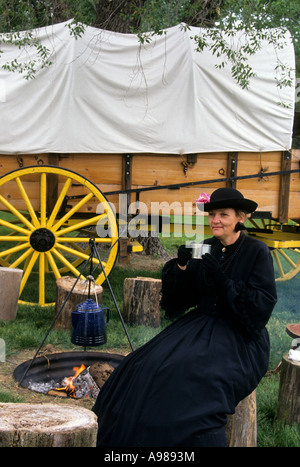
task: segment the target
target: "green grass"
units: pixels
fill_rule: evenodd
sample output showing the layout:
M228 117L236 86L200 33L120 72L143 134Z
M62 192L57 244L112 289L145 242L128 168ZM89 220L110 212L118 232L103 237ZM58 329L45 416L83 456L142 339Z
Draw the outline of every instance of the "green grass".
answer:
M12 396L10 392L6 390L1 390L0 388L0 402L3 403L22 403L26 401L23 399L25 398Z
M279 383L279 374L263 378L257 389L258 445L268 447L278 446L287 447L300 446L300 426L291 426L280 423L277 418L277 403ZM0 337L5 340L7 358L24 349L36 350L42 341L53 319L54 313L54 306L43 308L37 306L19 305L16 320L11 322L0 322ZM300 303L299 299L300 283L300 274L290 281L277 283L278 301L267 327L269 332L271 345L270 370L274 369L281 360L282 356L289 351L291 339L285 332L286 324L294 322L300 322ZM108 343L100 348L104 351L109 348L130 350L129 344L107 285L104 283L103 305L109 307L111 311L107 331ZM161 271L135 270L130 268L130 263L127 268L115 267L109 276L109 281L120 309L122 312L123 288L123 282L126 277L147 276L160 277ZM149 340L169 323L162 317L161 327L156 329L143 326L127 326L128 332L134 348L138 348ZM52 329L45 343L54 345L59 349L79 349L72 345L70 341L70 333L66 331L59 331ZM164 247L174 256L179 245L185 242L183 238L163 238ZM0 402L21 402L4 390L0 388ZM27 292L30 299L36 286L33 282ZM52 300L55 301L55 281L49 295Z
M263 378L257 389L257 441L259 447L300 447L300 427L296 425L288 425L283 423L277 419L278 398L279 382L279 375L273 375L275 376Z

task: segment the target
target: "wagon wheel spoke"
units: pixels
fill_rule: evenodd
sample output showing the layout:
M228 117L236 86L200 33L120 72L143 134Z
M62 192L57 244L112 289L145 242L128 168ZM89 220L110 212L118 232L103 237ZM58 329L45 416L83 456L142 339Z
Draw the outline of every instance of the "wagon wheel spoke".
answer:
M40 253L39 258L39 304L41 305L45 305L45 253Z
M0 265L4 267L9 267L13 256L16 252L20 251L25 248L28 248L29 244L29 238L31 234L33 227L29 221L27 224L28 219L24 213L20 213L16 210L14 208L11 203L6 200L0 194L0 207L1 203L5 208L10 209L10 213L13 217L13 219L6 220L0 218L0 244L2 249L4 245L10 246L8 250L0 251ZM5 235L1 235L3 228L9 232ZM27 229L23 222L24 218L26 223L28 228ZM10 242L16 245L11 247Z
M11 263L9 267L14 268L16 268L31 255L33 251L31 247L30 247L20 256L18 256L16 260L12 263ZM25 261L25 265L23 268L25 271L27 268L27 264ZM25 285L23 280L23 285L22 290L24 286Z
M50 251L46 252L47 259L50 266L54 274L56 280L57 279L61 277L61 276L60 272L54 259Z
M30 246L29 242L25 243L22 243L7 250L0 252L0 257L7 256L9 257L15 253L21 251L22 249L29 248ZM0 242L3 241L0 236Z
M63 187L59 195L51 214L48 221L47 226L50 229L52 227L53 223L55 220L61 207L70 186L72 182L72 178L68 178L65 182Z
M17 209L15 209L13 205L1 195L0 196L0 203L2 203L7 209L9 211L17 217L22 223L28 227L30 231L34 230L34 225L30 222L29 222L27 218L20 213ZM15 226L16 231L17 230L17 226Z
M97 222L105 217L107 217L106 214L101 214L99 215L94 217L77 223L76 224L69 227L64 228L56 232L56 237L64 236L68 233L75 231L73 230L78 230L89 225L92 225L97 223ZM56 224L54 227L54 231L56 231Z
M107 211L103 213L83 221L75 223L75 224L68 227L62 227L56 234L57 246L62 245L62 243L67 243L72 246L73 250L72 254L75 260L72 263L75 268L79 267L83 262L87 260L91 252L89 244L90 238L92 236L97 245L106 245L111 246L112 242L111 237L103 238L92 235L88 237L76 236L68 236L73 234L77 231L80 235L81 230L92 225L96 225L100 222L104 222L108 220L108 216ZM103 272L96 280L96 282L101 284L104 279ZM83 199L82 201L76 205L72 213L76 213L79 205L83 206ZM68 269L68 267L59 268L60 273L65 273ZM55 229L63 223L61 221L53 226ZM64 216L63 221L68 221L68 216ZM117 237L117 232L115 232L113 237ZM90 200L88 196L87 200ZM79 253L83 253L83 256ZM85 233L88 234L87 230ZM114 226L113 230L115 230ZM95 262L94 258L93 262Z
M58 243L57 248L62 250L72 255L77 256L82 259L86 261L89 259L90 255L77 250L73 248L68 247L62 244L59 244ZM99 264L99 260L95 258L92 258L92 261L94 265L98 265ZM105 262L102 262L103 266L107 266Z
M80 266L84 261L86 261L91 253L89 242L90 242L90 237L83 237L80 236L76 237L57 237L57 245L58 249L64 242L72 246L72 254L70 250L68 252L74 257L74 261L72 263L76 268ZM111 246L111 239L104 238L94 237L94 242L95 240L96 245L106 245ZM68 268L64 267L58 269L61 275L67 272ZM92 263L99 264L99 261L94 258Z
M56 231L64 222L67 222L71 215L78 211L80 209L80 205L78 204L71 214L70 212L57 222L56 219L61 208L70 186L73 180L69 177L65 182L62 188L54 207L50 216L47 223L47 228L51 229ZM53 266L52 264L51 268L54 273L56 278L60 277L64 273L68 271L68 267L62 267L58 269ZM74 242L74 247L80 251L85 252L80 246L75 244L75 243L79 241L77 237L71 239L70 237L66 240L63 236L60 241ZM83 258L77 258L72 264L77 268L83 262ZM84 201L87 202L90 198L90 197ZM82 206L85 203L81 203Z
M300 271L300 250L296 246L299 239L299 235L296 230L288 229L284 230L285 227L291 227L289 224L285 225L280 224L279 222L273 219L254 219L250 218L247 222L247 227L255 227L256 231L255 235L263 241L266 241L271 250L271 255L273 259L276 279L276 281L284 281L289 280L296 276ZM270 230L270 235L264 230L264 233L260 234L259 229L265 229ZM249 233L251 236L251 232L249 229Z
M55 231L57 231L59 227L60 227L65 223L82 207L93 197L93 193L90 193L87 195L79 202L66 214L54 225L52 230Z
M70 261L62 254L55 248L53 248L52 253L56 258L70 270L74 275L78 277L82 273L77 269L76 269ZM84 279L86 278L84 276L80 276Z
M300 271L300 250L296 249L284 249L278 248L280 249L275 249L270 252L274 260L275 264L275 271L278 271L278 277L276 277L276 281L284 281L289 280L295 277Z
M11 259L15 253L19 252L24 249L28 249L30 246L29 242L23 242L25 243L20 243L13 247L8 249L1 252L0 253L0 262L1 266L5 267L9 267L9 266ZM0 242L5 241L5 237L4 236L4 240L1 240L1 236L0 238Z
M0 263L12 268L17 267L24 269L21 285L21 298L29 294L32 287L32 282L37 276L38 286L38 302L42 307L50 302L47 293L49 281L61 277L62 272L67 272L79 276L82 272L77 268L82 262L86 262L90 256L89 238L80 236L81 229L92 226L97 226L98 222L107 224L108 228L103 238L92 235L97 245L108 248L108 256L103 264L107 276L115 263L118 250L118 229L114 214L102 192L90 181L73 171L52 166L43 165L18 169L5 175L0 178L0 206L5 213L9 213L8 219L4 214L0 220L0 240L1 244ZM58 194L56 200L48 200L49 183L50 178L54 176ZM11 202L12 196L8 195L10 187L14 191L16 186L20 194L15 202ZM100 285L106 278L99 266L98 276L94 279ZM93 263L98 266L98 260L93 257ZM94 205L94 214L90 214ZM99 205L102 213L98 214ZM29 193L35 193L32 198Z
M47 194L47 184L46 173L42 172L40 178L40 223L39 227L46 227L46 212L47 208L46 204Z
M35 212L29 198L25 189L20 178L18 177L16 177L16 182L22 197L25 203L32 221L33 225L37 228L39 227L39 222L38 220Z
M272 227L280 226L280 225L277 221L273 219L255 218L249 217L246 222L249 227L253 227L257 229L268 229L268 228L272 229Z
M29 234L28 236L5 236L1 235L0 237L0 241L4 242L8 241L7 242L26 241L28 242L29 238Z
M0 225L7 228L13 230L15 234L16 233L18 232L26 235L29 237L31 233L31 230L27 230L17 225L15 225L10 222L0 219Z
M34 265L39 255L40 254L36 251L32 251L32 248L25 253L30 253L26 256L28 257L32 252L32 255L30 260L28 263L23 275L20 288L20 294L21 294L26 283ZM16 262L17 263L16 265L20 264ZM10 266L13 267L17 267L15 266Z

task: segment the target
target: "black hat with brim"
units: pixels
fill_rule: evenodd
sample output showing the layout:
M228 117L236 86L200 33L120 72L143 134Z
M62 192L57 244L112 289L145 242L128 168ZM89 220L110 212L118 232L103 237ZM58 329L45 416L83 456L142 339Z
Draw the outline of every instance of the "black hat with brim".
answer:
M258 206L256 202L248 199L245 199L241 192L233 188L219 188L213 192L210 198L209 202L204 204L204 211L211 211L215 209L228 208L239 209L245 212L250 213L254 212L257 207Z

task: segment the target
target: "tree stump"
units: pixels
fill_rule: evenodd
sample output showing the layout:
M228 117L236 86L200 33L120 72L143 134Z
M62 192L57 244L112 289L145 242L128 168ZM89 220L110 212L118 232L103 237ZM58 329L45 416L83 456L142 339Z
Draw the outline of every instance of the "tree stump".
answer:
M136 278L127 278L124 280L123 295L123 317L125 322L131 324L131 325L136 324L156 327L160 327L161 317L160 302L161 280L147 277L138 277Z
M229 447L257 447L257 429L256 406L256 391L253 391L250 395L241 401L236 408L235 414L227 416L226 436Z
M283 355L280 373L280 379L278 399L278 418L283 421L289 424L300 424L300 362L296 362L288 359L288 354Z
M66 405L14 403L2 403L0 406L0 447L95 447L98 427L97 418L93 412L82 407Z
M20 288L23 272L23 270L14 268L0 267L0 301L1 305L0 310L0 320L4 320L11 321L15 320L17 314L17 310Z
M55 329L59 329L72 330L71 312L75 310L77 305L88 299L89 287L88 281L78 279L77 283L65 304L60 314L56 320L54 326ZM66 299L76 280L74 277L64 276L56 280L56 293L55 316L57 315ZM102 302L102 296L103 290L102 286L91 282L90 298L96 301L95 293L96 293L98 302L100 305Z

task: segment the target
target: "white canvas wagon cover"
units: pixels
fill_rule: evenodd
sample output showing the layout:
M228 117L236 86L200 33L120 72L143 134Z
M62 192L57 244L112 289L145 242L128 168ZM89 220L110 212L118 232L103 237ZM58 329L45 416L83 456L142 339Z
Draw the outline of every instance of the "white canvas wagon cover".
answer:
M163 35L153 37L150 43L141 44L136 35L115 33L87 27L84 34L76 39L69 33L68 22L39 29L34 32L51 52L52 65L48 68L40 69L34 79L25 80L21 73L4 70L2 65L16 59L20 62L37 59L34 47L20 49L9 44L2 44L0 58L0 153L4 154L53 152L58 153L192 153L230 151L259 151L288 150L291 146L295 94L294 86L281 88L277 86L275 69L279 62L294 69L294 52L290 34L286 31L286 41L281 49L275 50L273 45L266 42L256 54L249 57L249 62L256 74L251 80L249 89L244 89L233 79L229 65L219 69L215 66L223 61L206 48L202 53L196 52L195 42L191 37L199 33L199 28L184 28L180 25L167 29ZM234 46L241 40L241 36L230 40Z

